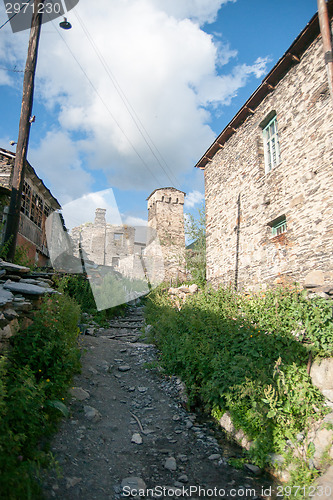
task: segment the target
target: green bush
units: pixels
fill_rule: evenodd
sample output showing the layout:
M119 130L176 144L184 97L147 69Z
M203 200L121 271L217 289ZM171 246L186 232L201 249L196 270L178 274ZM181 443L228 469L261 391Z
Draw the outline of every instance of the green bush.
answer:
M60 276L57 283L57 285L60 291L65 293L71 297L74 298L84 312L92 312L96 311L96 306L94 298L88 279L82 274Z
M205 205L203 204L197 211L196 218L192 213L185 214L185 233L192 243L187 247L185 255L186 261L186 267L190 274L192 279L197 283L201 285L204 285L206 281L206 228Z
M117 315L123 315L127 306L124 304L111 308L106 309L99 311L97 310L95 301L89 281L83 274L77 274L75 275L71 275L61 276L58 280L58 286L60 291L63 292L71 297L80 305L82 312L83 312L93 315L96 322L103 325L109 319ZM110 286L107 291L104 287L99 292L102 299L108 290L108 293L114 289Z
M40 310L36 313L33 324L17 333L12 339L12 348L0 360L0 487L1 497L9 499L39 498L40 493L37 480L38 469L50 462L51 456L48 452L45 437L55 430L55 425L66 409L63 402L73 374L80 369L80 355L77 345L79 307L72 299L64 295L54 295L45 299Z
M332 307L326 300L318 298L310 300L296 289L279 288L268 292L249 296L235 293L232 289L221 289L217 291L209 289L187 299L184 305L178 310L167 295L160 290L153 291L147 298L146 321L154 326L153 339L161 351L161 361L168 373L180 375L187 387L190 403L203 405L217 417L228 411L236 428L241 428L254 443L251 452L253 461L261 466L267 464L269 452L284 453L288 442L295 443L297 434L307 430L312 419L319 419L325 412L322 395L312 384L306 369L310 351L314 355L333 355Z

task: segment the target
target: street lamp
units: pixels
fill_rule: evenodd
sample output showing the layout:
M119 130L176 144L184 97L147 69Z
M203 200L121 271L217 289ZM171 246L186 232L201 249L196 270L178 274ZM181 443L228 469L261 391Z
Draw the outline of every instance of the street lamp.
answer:
M59 26L63 29L67 30L72 28L72 26L70 22L68 22L66 17L65 16L63 21L59 23Z

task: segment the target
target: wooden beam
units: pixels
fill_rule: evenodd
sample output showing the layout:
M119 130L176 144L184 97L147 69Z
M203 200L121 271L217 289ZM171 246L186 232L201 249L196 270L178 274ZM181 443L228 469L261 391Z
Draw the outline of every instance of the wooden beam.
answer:
M299 63L300 61L300 59L295 55L289 52L288 51L287 56L290 58L295 62Z
M268 82L266 80L264 83L269 90L271 91L275 90L275 87Z

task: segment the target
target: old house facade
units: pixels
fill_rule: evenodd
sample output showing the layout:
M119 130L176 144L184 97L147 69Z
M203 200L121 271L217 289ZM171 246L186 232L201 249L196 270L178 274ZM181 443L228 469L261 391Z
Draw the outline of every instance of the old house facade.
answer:
M144 277L141 256L145 247L145 242L137 241L138 232L135 227L127 225L114 225L106 222L106 209L101 208L97 208L95 212L95 218L94 223L89 222L76 227L71 230L71 237L74 256L80 258L80 247L82 250L84 258L100 266L107 266L112 268L125 276L133 278L140 278Z
M17 245L23 246L30 261L42 266L48 263L49 256L46 239L45 223L48 216L53 212L61 208L59 203L42 181L37 175L30 163L26 161L25 177L22 195L21 211L19 225L19 230L17 238ZM1 211L2 215L2 224L4 229L6 221L6 216L8 209L12 183L12 176L15 157L15 153L0 148L0 189L2 201ZM2 231L2 238L5 232Z
M184 219L184 203L185 193L173 187L167 187L154 190L147 199L148 205L148 228L156 231L159 242L159 250L163 256L164 268L164 280L184 280L186 275L185 272L185 242Z
M257 289L268 284L283 282L297 282L304 284L331 285L333 281L333 110L330 98L318 19L316 14L244 105L195 166L204 170L207 226L207 279L214 284L230 284L239 288ZM333 1L328 4L330 17L332 21Z
M111 268L121 276L131 278L148 281L154 286L165 280L183 280L185 276L185 244L184 215L183 210L185 193L174 188L162 188L154 190L148 198L148 224L134 227L126 224L118 225L111 224L106 221L106 210L102 208L96 208L94 222L88 222L72 229L70 233L70 244L62 258L66 260L68 264L72 262L70 255L74 256L77 261L82 257L86 262L107 268ZM58 240L54 245L57 249L56 255L60 254L63 246L62 240ZM53 235L58 232L53 230ZM66 261L60 264L64 266Z

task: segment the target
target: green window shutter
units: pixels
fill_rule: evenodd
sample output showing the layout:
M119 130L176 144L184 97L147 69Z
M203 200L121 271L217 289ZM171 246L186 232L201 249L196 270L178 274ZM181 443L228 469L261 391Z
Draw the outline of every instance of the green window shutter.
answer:
M285 217L278 222L271 225L272 230L272 234L273 236L277 236L287 231L287 222Z

